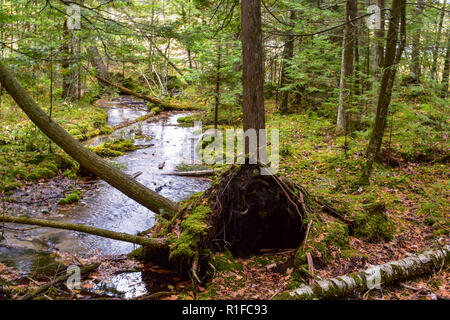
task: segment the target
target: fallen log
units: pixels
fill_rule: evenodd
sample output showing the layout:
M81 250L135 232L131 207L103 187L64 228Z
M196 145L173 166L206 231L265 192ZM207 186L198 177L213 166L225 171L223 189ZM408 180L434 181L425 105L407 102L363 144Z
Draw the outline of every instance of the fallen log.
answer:
M94 76L100 81L118 89L120 91L125 94L133 96L144 100L159 106L164 110L193 110L196 108L188 108L184 107L182 108L179 106L166 102L164 102L158 99L145 95L135 92L129 89L114 83L108 80L97 75Z
M171 217L178 209L178 205L174 202L166 198L151 190L142 184L131 178L126 174L82 145L60 126L47 115L36 103L12 75L8 69L0 62L0 82L18 105L27 115L47 136L80 164L80 166L85 168L142 205L156 213L159 213L166 217Z
M423 253L403 259L371 267L361 272L341 276L327 280L321 280L310 286L303 285L292 291L279 294L274 298L281 300L292 300L325 299L341 297L357 291L361 291L373 289L379 289L381 285L385 285L430 273L435 270L449 264L450 260L450 245L446 245L438 249L430 250Z
M161 175L170 175L179 176L198 177L211 176L215 174L216 172L213 170L203 170L199 171L186 171L178 172L164 173Z
M166 249L167 245L164 239L156 238L148 238L140 236L136 236L125 233L121 233L79 224L74 224L57 221L24 217L17 217L5 215L0 215L0 222L17 223L17 224L34 225L53 228L76 231L90 234L106 238L138 244L147 247L158 250Z

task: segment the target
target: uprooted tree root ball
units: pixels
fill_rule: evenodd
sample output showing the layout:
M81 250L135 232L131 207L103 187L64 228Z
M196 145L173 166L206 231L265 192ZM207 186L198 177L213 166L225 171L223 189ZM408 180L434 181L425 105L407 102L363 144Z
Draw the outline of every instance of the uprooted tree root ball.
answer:
M302 242L305 236L307 216L312 214L314 205L309 194L302 187L295 185L288 179L274 175L261 175L261 166L246 164L232 167L223 173L211 187L202 194L198 194L185 202L183 207L171 221L162 221L152 231L154 237L166 237L169 245L168 260L183 272L189 270L191 277L199 282L206 279L214 267L211 262L212 253L229 249L233 254L242 255L257 253L262 249L271 248L297 248Z

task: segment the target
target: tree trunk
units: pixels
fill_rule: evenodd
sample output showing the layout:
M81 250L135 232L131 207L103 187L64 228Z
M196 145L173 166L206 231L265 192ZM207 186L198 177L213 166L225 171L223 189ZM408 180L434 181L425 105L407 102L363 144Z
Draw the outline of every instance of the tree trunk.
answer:
M422 25L423 21L422 16L424 8L424 0L418 0L417 5L414 11L416 19L416 27L412 37L413 38L412 43L411 61L409 81L413 83L419 83L421 74L420 51L420 38L422 29Z
M74 59L74 36L72 31L68 29L67 22L65 20L63 28L63 44L61 49L62 53L61 68L62 66L62 99L75 99L77 95L77 82L76 73L73 67Z
M140 236L135 236L125 233L121 233L98 228L79 224L74 224L51 220L39 219L24 217L17 217L5 215L0 215L0 221L10 223L30 225L34 225L59 229L77 231L102 237L141 245L156 248L163 248L167 246L163 239L148 238Z
M445 60L443 74L442 79L441 86L442 84L441 95L444 99L448 94L449 79L450 67L450 28L447 32L447 46Z
M352 90L352 81L354 66L354 49L356 33L356 27L351 23L346 23L344 30L342 49L342 60L341 67L340 86L339 101L337 121L337 126L342 129L345 128L348 120L347 110L349 106L349 100ZM345 15L345 20L348 21L354 19L357 13L357 4L356 0L346 0Z
M327 280L321 280L310 286L303 285L293 291L280 294L276 299L290 299L288 300L299 299L303 300L310 299L327 299L341 297L359 291L368 290L399 281L431 273L433 270L438 269L450 263L450 246L447 245L439 249L430 250L418 255L376 266L373 266L361 272L342 276Z
M380 10L380 19L379 28L375 29L374 36L375 36L373 48L373 56L372 71L375 78L378 82L380 79L380 75L379 68L383 65L384 61L384 49L385 27L385 15L384 10L385 4L385 0L376 0L376 4Z
M433 52L433 57L431 71L431 76L433 80L437 80L437 62L439 49L441 40L441 36L444 18L445 16L445 12L447 1L448 0L444 0L441 12L440 17L437 33Z
M177 204L172 201L161 196L130 177L82 145L76 140L60 126L45 114L11 74L4 65L0 62L0 81L4 87L12 97L18 105L37 126L53 141L85 168L142 205L156 213L160 213L166 216L169 216L176 212L178 208Z
M264 80L261 23L261 15L260 0L241 0L242 42L243 70L243 78L242 82L243 88L243 128L245 133L250 129L256 130L257 135L260 129L265 129L264 97L263 84ZM265 137L259 137L263 139L258 139L257 148L261 148L260 153L265 151L266 144ZM245 144L245 153L249 154L249 146L247 138ZM254 157L258 158L257 153Z
M371 171L373 167L373 163L378 155L380 150L386 123L388 109L391 99L393 86L397 69L397 65L401 57L404 47L406 39L406 25L405 10L406 4L405 0L393 0L391 12L391 18L389 22L389 28L386 43L386 51L384 59L383 73L378 99L376 116L374 126L371 134L369 143L366 154L366 162L361 179L361 184L368 184ZM398 42L399 24L400 28L401 40L399 45Z
M280 87L283 87L290 84L292 81L288 74L287 69L289 66L294 55L294 51L295 39L294 35L292 33L292 29L287 32L289 33L286 37L283 51L282 56L281 79ZM284 90L281 94L281 102L280 109L281 113L285 114L288 112L289 96L289 90ZM290 10L290 20L292 24L296 18L295 10Z
M86 49L86 52L87 50L89 60L91 64L96 70L99 77L99 84L105 89L105 88L109 85L101 80L100 81L101 78L105 79L109 79L109 74L106 65L105 65L97 47L95 46L91 46Z

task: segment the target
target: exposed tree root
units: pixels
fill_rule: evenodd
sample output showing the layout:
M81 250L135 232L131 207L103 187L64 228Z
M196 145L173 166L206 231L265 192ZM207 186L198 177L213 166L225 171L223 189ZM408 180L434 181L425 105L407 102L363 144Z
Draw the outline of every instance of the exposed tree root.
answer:
M197 282L204 281L213 271L211 259L213 253L227 249L237 255L246 255L252 253L259 253L261 249L274 248L298 248L303 242L307 223L303 224L307 216L313 214L316 208L315 201L304 188L294 184L288 179L274 175L261 175L262 165L252 164L233 166L219 177L216 183L201 195L194 197L178 213L166 227L156 231L156 235L160 237L164 235L168 236L170 251L169 259L182 271L188 271L192 279Z

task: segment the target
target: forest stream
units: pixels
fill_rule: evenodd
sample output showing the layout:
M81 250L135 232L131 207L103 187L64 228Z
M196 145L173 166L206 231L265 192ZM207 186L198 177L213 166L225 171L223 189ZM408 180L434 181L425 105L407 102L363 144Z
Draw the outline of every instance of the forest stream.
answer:
M137 150L113 159L127 174L142 172L136 179L151 189L172 200L179 201L210 186L209 180L170 175L164 175L175 170L180 163L193 163L197 157L194 148L201 134L194 134L194 128L178 126L177 118L191 114L186 112L166 112L155 121L141 121L113 132L110 136L115 137L134 138L136 145L141 146ZM36 228L32 229L28 226L11 225L12 228L5 233L5 239L0 244L0 262L22 272L24 276L32 274L53 274L58 265L51 254L52 251L66 252L71 254L120 255L131 252L135 248L133 244L70 231L47 228ZM77 205L65 206L54 205L47 209L34 207L26 213L31 216L43 210L50 210L49 217L61 221L82 224L125 233L134 234L152 227L155 222L155 214L101 180L95 180L95 187L83 194L83 198ZM147 106L143 103L123 96L113 101L103 102L101 106L108 109L108 125L113 126L139 118L147 113ZM112 279L106 288L102 287L104 291L110 291L128 298L147 293L141 272L128 272L119 274ZM106 136L99 136L86 142L87 145L95 146L105 140ZM144 136L150 136L152 139L137 139L134 133L138 127ZM183 159L184 155L191 155L190 159Z

